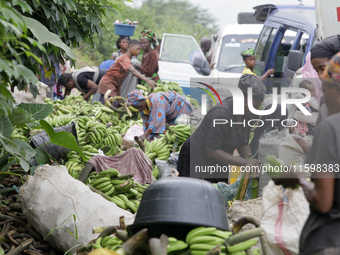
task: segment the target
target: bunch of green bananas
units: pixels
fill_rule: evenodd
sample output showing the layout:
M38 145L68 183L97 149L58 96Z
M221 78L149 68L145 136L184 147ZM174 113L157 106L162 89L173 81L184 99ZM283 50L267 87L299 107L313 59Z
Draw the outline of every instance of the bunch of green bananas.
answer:
M201 107L198 101L198 99L197 101L194 97L193 99L189 94L188 96L186 96L189 101L190 101L191 105L195 107L195 109L200 109Z
M164 137L161 138L152 140L151 142L146 141L144 142L145 146L145 153L153 162L156 158L157 159L165 161L169 158L170 154L170 150L172 149L172 145L167 143Z
M13 132L10 137L12 139L20 139L25 141L26 140L28 135L29 135L29 129L26 127L22 127L24 128L15 128L13 131Z
M267 168L267 174L272 178L278 178L282 175L283 171L281 171L285 165L285 164L282 160L278 159L275 155L271 154L270 154L266 156L266 161L268 161L264 164ZM276 169L276 170L274 169L275 167ZM270 166L272 167L269 167Z
M156 164L153 166L152 176L156 177L154 178L157 179L158 178L159 172L160 171Z
M121 247L121 246L123 243L124 242L115 236L107 236L103 238L101 237L98 238L95 243L92 244L92 248L94 249L98 249L103 248L109 249L114 251Z
M168 142L172 143L178 139L179 143L180 144L184 143L190 136L192 131L191 132L192 128L190 125L178 124L180 125L173 126L167 131L170 131L165 133L165 138Z
M80 172L83 170L84 166L84 165L81 158L76 151L72 151L67 154L67 161L65 164L65 166L68 170L68 172L73 178L78 179L79 177Z
M186 242L190 247L190 251L192 255L204 255L214 248L218 245L220 245L222 253L220 254L232 254L236 255L247 254L244 251L249 249L257 243L257 239L252 239L226 247L225 242L232 234L232 232L226 231L217 230L216 228L212 227L199 227L192 230L187 234L186 238Z
M188 246L188 244L183 241L177 239L173 237L169 237L168 239L169 243L167 247L167 253L170 254L175 254L187 248Z
M163 82L158 82L156 87L153 89L150 87L145 87L148 85L137 85L137 89L145 91L142 93L146 96L151 93L164 92L170 91L174 91L180 94L180 95L184 95L183 90L179 85L177 82L173 82L173 81L166 82L162 81Z
M102 123L106 125L106 124L110 122L114 125L117 125L118 123L118 119L115 115L115 112L111 109L107 107L103 106L96 111L95 115L95 119L99 119Z
M98 174L94 173L90 174L90 185L103 193L108 197L110 201L115 203L115 204L123 209L132 211L133 213L137 212L139 206L140 200L145 189L146 189L147 185L142 185L138 183L134 183L132 175L121 176L121 174L115 169L108 169L103 171Z

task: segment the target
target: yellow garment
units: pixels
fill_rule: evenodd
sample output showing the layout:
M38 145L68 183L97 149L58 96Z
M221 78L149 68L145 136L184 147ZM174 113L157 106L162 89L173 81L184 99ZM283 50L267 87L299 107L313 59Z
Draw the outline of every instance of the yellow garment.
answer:
M144 114L149 115L150 115L150 102L148 98L146 100L147 106L143 111Z
M246 67L245 67L242 73L242 74L246 74L255 75L256 76L255 72L253 72L250 68Z

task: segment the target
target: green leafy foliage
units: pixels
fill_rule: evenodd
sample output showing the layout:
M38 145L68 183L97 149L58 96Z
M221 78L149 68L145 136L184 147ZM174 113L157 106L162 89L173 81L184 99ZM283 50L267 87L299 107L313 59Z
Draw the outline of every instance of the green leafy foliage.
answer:
M70 133L65 131L61 131L57 133L54 130L50 124L44 120L40 120L40 123L42 127L50 137L50 142L57 145L73 150L79 153L79 154L83 159L87 159L78 144L75 137Z
M25 103L21 103L18 107L24 110L32 117L36 120L40 120L43 119L49 115L53 110L53 106L48 104L37 104L29 103L31 104Z
M202 37L209 37L217 31L215 24L215 19L205 10L203 10L187 1L177 0L145 0L140 8L132 8L125 5L123 0L115 1L116 6L119 10L118 14L110 13L103 20L105 27L105 33L94 37L96 48L93 48L92 44L88 43L84 43L74 50L77 56L77 69L89 65L98 65L103 61L111 58L112 53L118 50L115 45L119 36L115 35L115 28L113 24L116 19L125 20L128 18L132 21L136 20L139 22L132 39L139 39L140 32L145 29L154 30L158 39L162 39L164 33L170 33L192 35L199 42Z
M37 163L37 164L41 165L39 164L50 164L50 159L52 158L50 154L45 151L40 149L36 149L36 152L35 159Z

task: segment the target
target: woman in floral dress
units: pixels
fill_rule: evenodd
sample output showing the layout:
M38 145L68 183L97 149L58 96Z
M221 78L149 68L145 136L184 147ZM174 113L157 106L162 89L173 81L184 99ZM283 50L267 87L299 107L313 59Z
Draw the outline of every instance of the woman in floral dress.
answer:
M190 103L187 98L173 91L153 93L145 97L142 92L137 90L133 90L133 91L129 93L127 97L128 101L128 104L139 110L141 116L143 120L143 124L144 134L140 138L144 140L146 139L150 141L155 137L166 132L166 124L174 124L176 119L182 114L190 115L192 108Z

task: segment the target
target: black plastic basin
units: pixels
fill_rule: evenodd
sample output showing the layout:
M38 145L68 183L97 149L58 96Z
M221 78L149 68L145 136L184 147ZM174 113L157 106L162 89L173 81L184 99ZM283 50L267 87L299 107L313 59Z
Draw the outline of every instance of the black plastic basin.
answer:
M163 233L169 236L184 240L187 233L192 229L199 226L215 227L221 230L229 230L225 204L222 194L209 182L197 179L182 177L177 178L165 178L157 181L148 187L144 193L133 225L128 226L127 229L130 234L134 234L143 228L149 228L148 234L152 237L158 237Z

